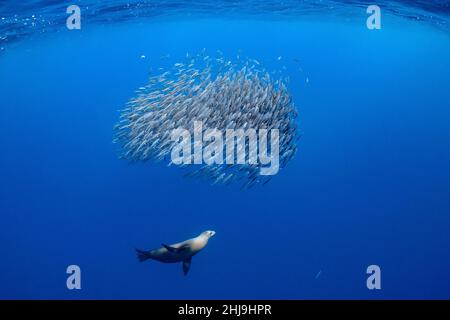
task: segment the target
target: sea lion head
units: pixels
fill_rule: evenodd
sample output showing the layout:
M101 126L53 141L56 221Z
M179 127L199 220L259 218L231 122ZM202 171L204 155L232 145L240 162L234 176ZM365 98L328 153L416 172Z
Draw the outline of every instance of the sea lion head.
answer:
M216 232L214 231L209 230L207 231L202 232L201 236L206 236L204 237L210 238L215 235Z

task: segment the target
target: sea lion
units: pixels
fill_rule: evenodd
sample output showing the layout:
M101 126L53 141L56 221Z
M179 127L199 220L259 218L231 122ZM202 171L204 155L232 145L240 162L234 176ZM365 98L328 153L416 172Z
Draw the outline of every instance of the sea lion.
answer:
M139 261L142 262L151 259L166 263L173 263L182 262L184 275L187 275L190 268L192 257L200 251L207 245L209 238L215 235L215 231L204 231L198 236L194 238L186 240L185 241L170 245L162 244L162 247L154 250L144 251L137 249L136 250Z

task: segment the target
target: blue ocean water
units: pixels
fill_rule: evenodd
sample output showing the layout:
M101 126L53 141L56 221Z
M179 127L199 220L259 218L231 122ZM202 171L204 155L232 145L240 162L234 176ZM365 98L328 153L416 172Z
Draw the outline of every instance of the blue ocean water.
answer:
M450 125L450 72L449 1L379 1L382 12L382 29L367 30L367 3L358 1L214 2L199 1L188 3L169 1L104 2L74 1L82 10L82 30L66 30L66 6L52 1L2 2L0 6L0 287L0 298L65 299L125 298L152 299L295 299L334 298L383 299L450 298ZM117 146L112 141L120 110L139 87L146 84L150 71L181 59L189 52L199 52L204 48L213 53L219 50L231 58L240 52L263 63L270 70L286 69L290 79L290 91L299 112L298 122L302 136L296 157L268 184L243 191L238 185L222 186L183 177L181 172L162 163L129 163L118 158ZM163 264L153 261L139 264L133 248L148 249L190 238L209 228L217 232L203 252L194 257L188 277L183 275L180 264ZM74 263L82 269L82 290L68 290L66 268ZM380 265L382 290L367 290L367 266Z

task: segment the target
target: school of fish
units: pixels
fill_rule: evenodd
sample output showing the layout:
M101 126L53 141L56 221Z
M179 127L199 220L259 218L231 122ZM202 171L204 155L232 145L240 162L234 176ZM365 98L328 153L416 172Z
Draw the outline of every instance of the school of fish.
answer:
M299 135L296 123L297 112L286 85L287 78L276 78L263 68L257 60L237 58L237 61L227 61L221 53L213 58L203 53L195 56L186 55L186 61L176 63L166 71L161 68L160 74L150 77L148 84L138 90L135 97L129 100L126 106L121 112L120 120L116 127L115 142L120 144L120 157L132 161L164 161L171 165L171 151L174 143L171 139L172 130L182 127L192 131L194 121L202 121L204 128L223 130L228 129L245 129L250 128L279 129L279 165L282 170L296 153ZM249 188L259 183L266 184L272 177L259 175L260 164L223 164L181 165L186 169L185 176L205 178L214 184L229 184L237 180L245 188Z

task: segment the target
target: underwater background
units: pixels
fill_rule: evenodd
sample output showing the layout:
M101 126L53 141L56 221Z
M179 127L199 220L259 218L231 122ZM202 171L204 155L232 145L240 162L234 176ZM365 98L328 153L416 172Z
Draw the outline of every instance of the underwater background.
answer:
M0 299L413 299L450 299L450 10L449 1L221 1L71 1L0 1ZM263 63L268 70L284 70L290 78L289 88L299 113L298 120L301 136L295 158L268 183L244 191L237 185L212 185L202 180L184 178L181 170L157 162L132 163L119 159L117 145L112 143L119 112L139 87L146 84L150 73L183 59L187 52L198 53L204 48L213 54L218 50L231 59L240 52ZM193 258L190 273L184 277L180 264L138 263L134 248L149 249L190 238L209 228L218 232L203 251ZM82 290L66 289L66 267L73 264L81 266ZM81 8L81 30L66 29L66 8L73 3ZM366 289L366 268L373 263L381 268L381 290ZM366 26L368 4L381 6L381 30L369 30Z

